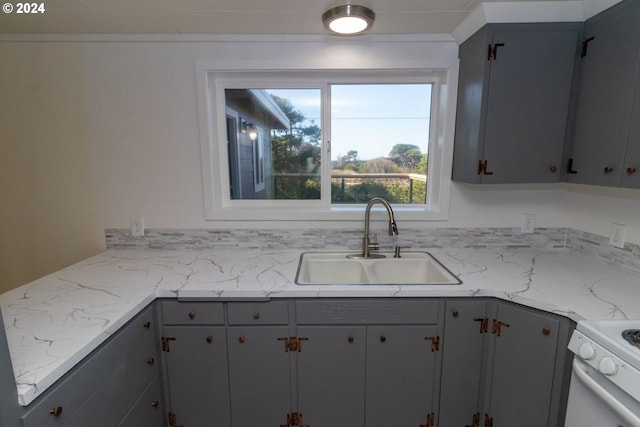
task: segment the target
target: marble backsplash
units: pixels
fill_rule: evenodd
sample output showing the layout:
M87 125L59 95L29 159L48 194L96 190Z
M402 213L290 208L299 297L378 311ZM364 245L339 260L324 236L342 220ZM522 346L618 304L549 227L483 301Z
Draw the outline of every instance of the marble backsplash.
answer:
M558 249L565 248L571 251L596 258L605 262L636 273L640 273L640 246L627 243L623 249L608 245L608 238L579 230L563 228L537 228L533 234L520 233L519 228L435 228L401 229L398 238L387 237L385 230L372 228L371 234L375 234L383 249L391 250L396 245L425 249L434 248L516 248ZM331 230L323 229L246 229L221 230L199 229L146 229L144 237L133 237L128 229L106 229L105 233L107 249L195 249L226 248L237 250L284 250L293 248L303 250L360 250L362 239L362 229Z

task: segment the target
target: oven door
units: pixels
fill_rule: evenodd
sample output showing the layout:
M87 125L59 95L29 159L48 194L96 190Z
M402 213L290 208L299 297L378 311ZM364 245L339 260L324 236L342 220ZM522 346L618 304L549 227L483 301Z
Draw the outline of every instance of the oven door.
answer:
M640 403L636 401L611 382L603 375L578 359L574 358L572 375L565 423L565 427L583 427L587 426L610 427L640 427Z

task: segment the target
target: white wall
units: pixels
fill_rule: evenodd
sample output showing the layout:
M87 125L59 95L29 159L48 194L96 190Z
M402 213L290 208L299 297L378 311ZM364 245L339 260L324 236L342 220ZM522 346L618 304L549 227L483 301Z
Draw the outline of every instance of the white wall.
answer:
M196 87L195 60L234 60L239 67L245 59L263 58L267 68L275 56L286 54L313 68L322 68L330 64L356 63L361 66L388 67L411 63L430 54L437 56L456 55L455 44L445 38L433 42L420 41L388 42L381 37L360 45L350 40L337 42L319 37L296 43L284 43L273 38L264 43L238 41L225 43L207 41L195 42L99 42L0 43L0 57L5 61L22 64L12 68L6 78L21 81L21 67L39 75L44 86L82 86L83 99L67 99L61 107L83 111L78 121L65 116L61 125L73 128L84 125L99 226L103 228L128 228L131 216L143 216L147 227L157 228L312 227L359 227L354 223L277 223L213 222L204 220L203 183L201 167ZM451 187L450 220L423 226L487 227L519 226L521 213L536 213L538 226L557 227L572 226L583 230L607 235L611 221L628 224L627 240L640 244L640 191L604 189L563 184L530 186L471 186L455 183ZM76 72L50 79L48 70L59 66L60 61ZM36 104L41 95L37 90L28 94ZM354 47L360 54L353 58Z

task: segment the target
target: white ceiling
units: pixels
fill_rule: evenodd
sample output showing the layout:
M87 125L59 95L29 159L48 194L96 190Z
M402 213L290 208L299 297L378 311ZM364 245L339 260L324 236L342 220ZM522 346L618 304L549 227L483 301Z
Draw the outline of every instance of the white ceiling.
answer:
M325 10L340 3L329 0L37 0L44 3L46 10L43 14L20 15L15 13L0 13L0 33L9 34L283 34L288 35L325 34L320 17ZM492 0L361 0L354 3L370 7L376 14L376 20L370 34L403 34L450 33L481 3L492 3ZM3 0L2 4L8 2L15 4L15 0ZM511 3L520 3L526 0L512 0ZM555 0L562 2L571 0Z

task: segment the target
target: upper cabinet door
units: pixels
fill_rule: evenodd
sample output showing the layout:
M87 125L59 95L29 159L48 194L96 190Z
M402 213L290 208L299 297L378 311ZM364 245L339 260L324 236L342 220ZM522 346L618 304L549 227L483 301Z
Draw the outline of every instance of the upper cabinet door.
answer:
M624 175L629 175L625 170L638 160L637 154L640 143L638 136L639 128L637 124L632 124L632 111L639 109L637 93L634 100L634 91L637 87L640 46L640 3L627 1L619 4L589 20L586 25L582 51L582 73L579 90L575 132L572 149L572 170L569 175L569 181L586 184L613 186L620 186ZM630 154L627 167L625 160L628 142ZM631 139L630 126L635 130L636 136ZM640 116L636 111L636 117Z
M556 182L560 179L574 77L582 24L564 23L560 24L493 24L485 27L460 46L460 71L454 156L453 180L473 183L513 183Z

